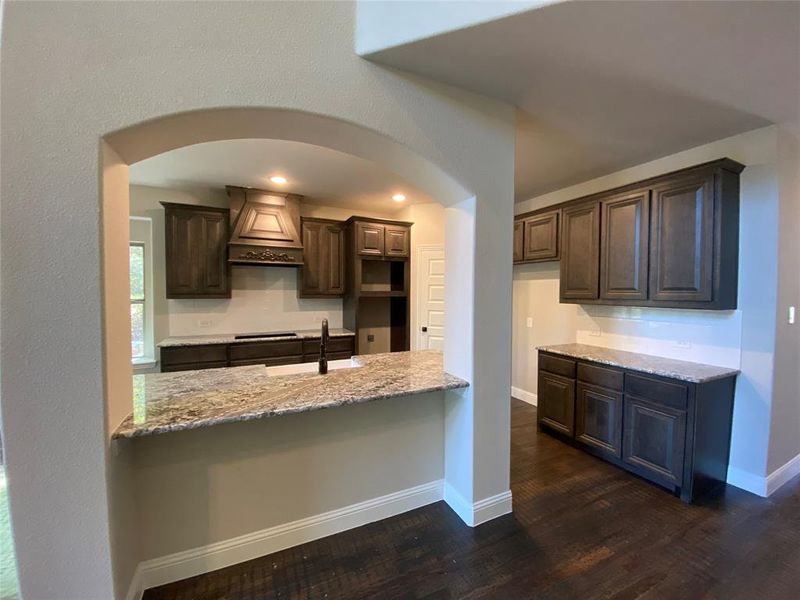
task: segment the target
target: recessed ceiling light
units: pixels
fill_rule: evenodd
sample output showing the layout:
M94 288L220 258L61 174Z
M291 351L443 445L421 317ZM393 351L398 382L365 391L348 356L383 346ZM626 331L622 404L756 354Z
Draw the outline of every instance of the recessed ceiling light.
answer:
M392 196L392 200L396 201L397 202L402 202L406 200L406 196L402 194L396 194Z
M270 182L277 184L282 185L287 183L287 179L285 177L281 176L273 176L269 178Z

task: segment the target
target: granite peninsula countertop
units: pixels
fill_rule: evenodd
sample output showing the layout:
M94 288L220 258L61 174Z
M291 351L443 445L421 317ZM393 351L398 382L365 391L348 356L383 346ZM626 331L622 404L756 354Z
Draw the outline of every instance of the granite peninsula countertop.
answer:
M740 370L637 353L581 344L560 344L562 345L541 346L536 349L546 352L623 368L693 383L700 383L737 375Z
M271 417L428 392L469 387L467 382L443 371L443 356L441 352L428 350L356 356L352 358L360 367L332 370L325 376L314 373L270 376L262 365L139 375L133 375L134 410L113 434L113 438L131 438L161 433Z
M217 334L190 336L181 336L167 337L157 344L158 348L168 347L191 346L202 345L243 343L263 341L279 341L303 339L317 339L321 338L320 329L311 330L286 330L287 336L276 336L267 332L263 332L271 337L259 337L243 339L235 339L237 335L255 335L256 331L252 334ZM344 337L355 336L354 332L346 329L337 328L329 330L329 337Z

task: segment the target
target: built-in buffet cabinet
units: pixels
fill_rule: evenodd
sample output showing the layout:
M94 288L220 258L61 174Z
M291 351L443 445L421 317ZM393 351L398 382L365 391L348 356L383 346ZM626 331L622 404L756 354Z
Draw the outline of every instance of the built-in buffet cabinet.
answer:
M540 427L556 433L561 439L672 491L687 502L723 484L727 476L736 371L721 369L711 377L700 377L698 382L667 377L539 350L537 416ZM594 349L605 353L656 361L676 372L681 370L673 365L691 364L622 352ZM590 347L576 345L580 356Z
M653 178L516 217L514 232L514 262L519 263L560 259L560 302L567 303L624 305L704 309L735 309L737 305L739 225L739 175L745 166L728 159L716 161Z

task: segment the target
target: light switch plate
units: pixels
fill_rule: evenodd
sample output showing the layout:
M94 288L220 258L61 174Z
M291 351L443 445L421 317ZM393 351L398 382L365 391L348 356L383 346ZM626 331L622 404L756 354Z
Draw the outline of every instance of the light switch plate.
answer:
M795 322L795 306L789 306L788 313L788 324L794 324Z

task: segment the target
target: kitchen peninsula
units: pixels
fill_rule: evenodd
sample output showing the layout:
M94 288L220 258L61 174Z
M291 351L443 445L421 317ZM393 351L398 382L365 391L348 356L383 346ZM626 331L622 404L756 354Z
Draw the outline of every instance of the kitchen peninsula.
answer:
M349 367L335 369L323 376L314 372L272 376L267 367L257 365L134 376L134 411L113 434L113 438L129 438L303 412L402 396L469 387L467 382L443 371L443 353L436 351L413 351L353 357Z

